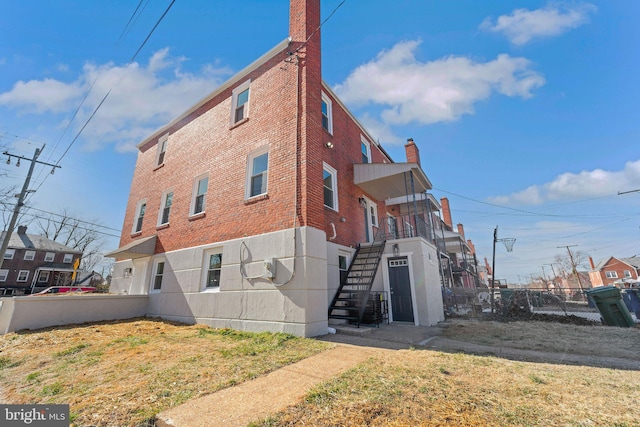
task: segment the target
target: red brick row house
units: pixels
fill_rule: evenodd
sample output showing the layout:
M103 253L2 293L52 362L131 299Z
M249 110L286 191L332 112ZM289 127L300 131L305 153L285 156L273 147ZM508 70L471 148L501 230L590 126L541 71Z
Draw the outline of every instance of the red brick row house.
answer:
M635 257L621 258L611 257L601 261L596 266L591 258L589 258L591 269L589 273L589 277L593 286L613 286L625 287L638 286L640 283L640 258Z
M307 337L326 334L329 324L348 321L360 324L367 310L383 310L387 319L431 326L444 319L440 276L441 264L431 220L417 205L438 208L427 191L432 185L420 165L417 147L411 141L406 145L407 162L395 163L321 78L320 0L291 0L289 36L185 112L140 143L119 248L106 255L116 258L110 291L131 294L148 294L148 315L185 322L258 331L281 331Z
M83 253L39 235L27 234L27 226L19 226L16 233L12 233L9 242L0 271L0 295L20 295L43 289L50 286L65 286L71 283L75 265L79 264ZM0 236L0 242L4 240L6 233L2 232Z

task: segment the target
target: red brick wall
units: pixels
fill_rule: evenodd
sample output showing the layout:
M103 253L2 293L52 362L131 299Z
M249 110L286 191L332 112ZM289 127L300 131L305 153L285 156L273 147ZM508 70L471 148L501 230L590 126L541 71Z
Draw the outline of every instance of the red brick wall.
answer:
M604 286L613 285L613 282L626 278L624 275L625 270L631 272L631 277L626 279L637 279L638 277L636 270L632 267L627 264L622 262L615 258L611 258L603 267L600 272ZM617 278L610 278L606 277L606 272L616 271L617 275Z

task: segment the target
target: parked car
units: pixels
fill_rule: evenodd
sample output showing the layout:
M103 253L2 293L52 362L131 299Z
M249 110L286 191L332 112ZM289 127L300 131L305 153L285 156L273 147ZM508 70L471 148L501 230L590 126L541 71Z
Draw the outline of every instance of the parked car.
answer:
M49 287L40 292L33 294L34 295L43 295L52 294L67 293L74 292L74 293L81 292L79 293L96 292L96 287L81 286L52 286L54 287Z

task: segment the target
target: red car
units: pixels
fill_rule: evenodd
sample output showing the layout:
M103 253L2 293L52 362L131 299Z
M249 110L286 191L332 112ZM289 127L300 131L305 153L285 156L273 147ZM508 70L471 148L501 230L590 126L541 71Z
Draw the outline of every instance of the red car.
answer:
M52 286L54 287L49 287L40 292L33 294L34 295L42 295L63 293L76 292L96 292L96 287L78 286Z

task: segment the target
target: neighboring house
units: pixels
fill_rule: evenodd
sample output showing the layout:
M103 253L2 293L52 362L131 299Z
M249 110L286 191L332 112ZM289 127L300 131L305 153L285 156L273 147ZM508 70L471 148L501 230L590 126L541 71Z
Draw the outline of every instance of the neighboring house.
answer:
M326 334L330 323L350 322L359 324L367 319L404 321L419 325L432 325L444 319L441 289L442 252L436 246L433 216L438 204L427 192L432 185L420 165L418 149L410 139L406 146L407 161L396 164L322 79L320 45L320 0L291 0L289 37L178 117L140 143L119 249L105 255L116 258L110 292L148 295L147 315L185 322L256 331L280 331L307 337Z
M611 257L601 261L596 266L593 262L593 258L589 258L591 269L589 276L594 287L597 286L617 286L628 287L633 284L635 285L640 283L640 258L634 257L627 258L619 258Z
M39 235L26 234L27 226L19 226L16 233L12 233L0 272L0 291L2 295L19 295L43 289L50 286L62 286L70 284L74 268L74 264L80 260L82 256L81 252ZM4 240L6 234L4 231L0 237L0 242Z

